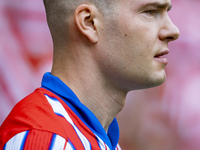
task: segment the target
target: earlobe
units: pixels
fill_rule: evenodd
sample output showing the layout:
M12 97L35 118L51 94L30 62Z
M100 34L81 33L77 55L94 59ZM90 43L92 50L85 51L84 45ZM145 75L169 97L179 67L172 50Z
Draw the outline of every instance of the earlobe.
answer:
M87 37L90 42L93 43L93 44L98 42L97 27L96 29L95 22L95 11L94 6L86 4L81 4L83 5L79 5L76 10L75 13L74 18L75 16L75 23L77 27L82 34Z

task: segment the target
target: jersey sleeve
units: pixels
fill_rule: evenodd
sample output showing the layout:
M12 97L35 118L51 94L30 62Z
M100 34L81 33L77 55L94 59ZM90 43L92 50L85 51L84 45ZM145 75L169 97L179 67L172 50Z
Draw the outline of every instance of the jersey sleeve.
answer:
M67 140L62 137L58 135L47 131L42 131L33 129L31 130L30 130L19 133L10 139L4 146L3 150L36 150L34 149L41 150L62 150L66 149L67 145L69 148L69 142L67 142Z

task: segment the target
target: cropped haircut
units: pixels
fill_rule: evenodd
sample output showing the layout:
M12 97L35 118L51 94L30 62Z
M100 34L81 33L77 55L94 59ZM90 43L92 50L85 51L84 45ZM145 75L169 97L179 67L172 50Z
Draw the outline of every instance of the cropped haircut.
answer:
M113 8L112 5L116 0L44 0L44 4L46 12L47 20L49 28L51 32L54 43L54 45L56 41L60 36L65 37L67 36L68 31L68 23L67 21L70 16L73 15L74 12L77 7L81 4L85 4L90 3L95 5L104 16L108 16ZM61 42L63 41L58 41Z

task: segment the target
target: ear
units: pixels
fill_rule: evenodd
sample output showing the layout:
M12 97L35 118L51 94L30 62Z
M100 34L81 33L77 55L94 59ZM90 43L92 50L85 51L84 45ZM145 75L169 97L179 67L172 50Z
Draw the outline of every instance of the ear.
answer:
M76 8L74 18L75 16L75 22L77 27L82 34L88 38L91 43L93 43L93 44L98 42L98 37L96 23L96 14L98 11L96 7L92 5L88 4L81 4Z

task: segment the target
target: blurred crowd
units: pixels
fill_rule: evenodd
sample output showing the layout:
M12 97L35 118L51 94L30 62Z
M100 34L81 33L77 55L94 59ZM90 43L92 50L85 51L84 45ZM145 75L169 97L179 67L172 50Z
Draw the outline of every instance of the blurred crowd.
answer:
M158 87L144 90L133 91L128 94L126 104L123 110L117 117L120 128L120 144L123 150L200 150L200 60L200 20L199 16L200 12L200 0L172 0L173 7L169 14L172 20L178 27L181 33L179 38L176 42L169 44L170 53L168 57L169 62L166 68L167 78L164 84ZM46 71L50 71L52 59L52 43L50 34L46 22L44 7L41 0L0 0L0 125L14 105L21 99L36 88L40 86L41 78Z

